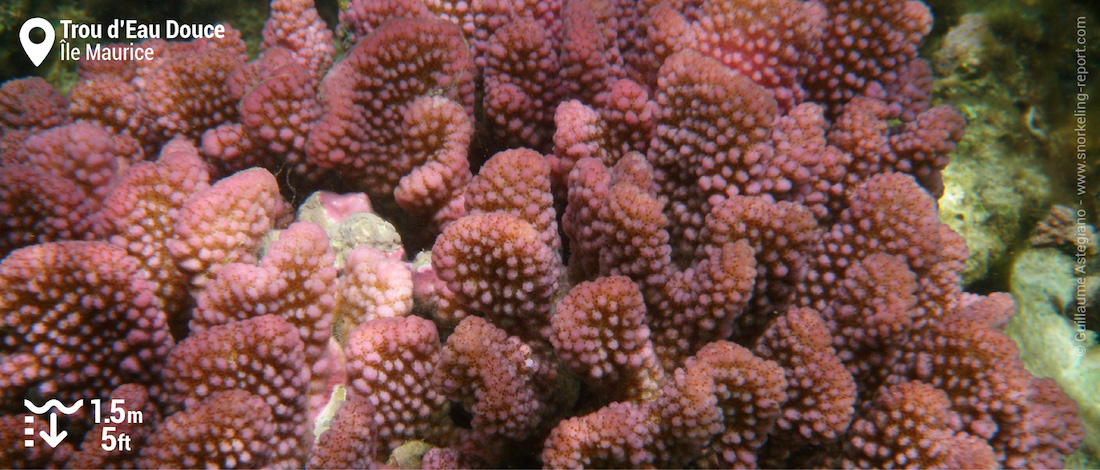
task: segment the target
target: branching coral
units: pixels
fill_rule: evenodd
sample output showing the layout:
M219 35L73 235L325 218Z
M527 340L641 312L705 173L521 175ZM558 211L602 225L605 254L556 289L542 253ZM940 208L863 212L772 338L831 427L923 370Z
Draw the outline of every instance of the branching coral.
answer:
M930 69L916 54L932 23L928 8L916 0L709 0L351 1L339 16L343 58L310 0L274 0L259 55L249 60L239 33L187 42L145 41L157 54L150 61L85 61L67 98L33 77L0 86L0 311L0 409L19 413L22 398L119 397L148 416L147 427L124 427L143 448L125 457L96 451L96 428L66 417L72 445L0 453L6 466L365 467L385 462L419 467L968 467L1059 467L1084 439L1076 406L1052 381L1034 379L1001 329L1015 311L1010 296L965 294L959 283L967 246L936 217L941 172L966 126L959 112L930 105Z

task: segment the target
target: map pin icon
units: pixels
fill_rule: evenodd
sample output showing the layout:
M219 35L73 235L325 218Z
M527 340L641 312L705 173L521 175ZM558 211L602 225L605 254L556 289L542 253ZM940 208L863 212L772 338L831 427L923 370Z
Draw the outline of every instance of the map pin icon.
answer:
M36 67L41 64L52 49L54 44L55 34L53 25L46 19L39 17L28 19L21 27L19 36L23 48L29 59L33 62ZM30 33L34 28L39 28L43 30L45 34L45 39L40 43L35 43L30 40Z

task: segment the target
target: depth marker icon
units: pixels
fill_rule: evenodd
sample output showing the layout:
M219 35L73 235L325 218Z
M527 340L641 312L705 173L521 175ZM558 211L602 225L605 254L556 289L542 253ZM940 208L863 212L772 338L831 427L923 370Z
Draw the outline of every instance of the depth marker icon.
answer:
M27 426L25 429L25 435L29 438L24 441L25 447L33 447L34 443L33 439L34 433L34 415L25 415L25 423Z
M52 408L57 408L58 411L66 415L74 413L80 409L83 403L83 399L79 400L70 407L66 407L59 401L55 399L48 400L43 406L39 407L35 405L29 400L25 399L24 404L33 414L40 415L48 411ZM57 432L57 414L50 411L49 420L50 423L49 432L40 430L39 435L51 448L55 447L62 442L67 435L67 431ZM33 437L33 429L34 416L27 416L24 421L28 426L25 430L25 434L29 437ZM25 447L33 447L33 439L28 439L24 441Z

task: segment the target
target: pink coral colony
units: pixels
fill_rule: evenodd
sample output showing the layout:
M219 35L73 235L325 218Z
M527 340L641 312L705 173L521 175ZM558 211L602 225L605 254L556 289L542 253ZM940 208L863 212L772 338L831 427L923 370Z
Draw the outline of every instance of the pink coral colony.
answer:
M929 107L929 67L916 53L933 20L927 6L916 0L769 0L727 1L523 0L516 1L352 0L342 12L335 37L308 0L273 0L258 57L248 57L239 32L188 42L147 41L155 60L81 63L80 80L65 97L38 77L11 81L0 87L0 380L1 434L22 427L22 398L121 398L147 416L131 454L106 454L95 449L99 431L75 416L61 420L73 438L58 448L0 450L0 467L364 468L377 466L594 468L905 467L988 468L1059 467L1084 439L1075 406L1054 382L1031 377L1001 327L1016 307L1006 294L964 295L958 281L968 248L936 215L939 175L966 125L950 107Z

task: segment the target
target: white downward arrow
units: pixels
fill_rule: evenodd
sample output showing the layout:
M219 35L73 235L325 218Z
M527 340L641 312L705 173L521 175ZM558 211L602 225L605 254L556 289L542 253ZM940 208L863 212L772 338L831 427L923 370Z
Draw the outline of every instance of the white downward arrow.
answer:
M60 433L56 433L57 421L57 417L55 413L50 413L50 425L49 434L45 431L40 431L40 436L52 449L62 442L67 435L67 431L61 431Z

